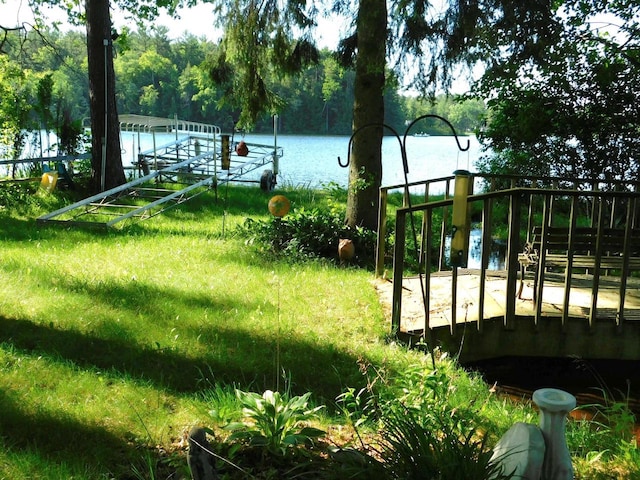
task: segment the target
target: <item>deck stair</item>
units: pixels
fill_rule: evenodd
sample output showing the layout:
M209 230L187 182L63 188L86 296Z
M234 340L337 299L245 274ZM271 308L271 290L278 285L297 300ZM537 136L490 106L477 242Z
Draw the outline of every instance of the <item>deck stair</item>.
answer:
M133 222L150 218L191 199L211 188L230 182L258 181L248 179L246 174L274 162L282 156L282 149L275 146L249 144L249 154L241 157L231 150L229 168L224 170L220 167L222 157L219 128L208 129L197 124L177 127L176 140L139 153L137 162L130 168L131 180L127 183L100 193L40 217L36 221L45 224L55 223L71 226L85 226L99 228L108 228L125 221ZM268 177L270 186L275 180L272 170L265 170L260 181ZM135 127L124 125L127 129L139 128L144 134L150 131L139 124ZM167 123L148 127L153 128L171 129L171 125ZM184 127L187 136L178 137Z

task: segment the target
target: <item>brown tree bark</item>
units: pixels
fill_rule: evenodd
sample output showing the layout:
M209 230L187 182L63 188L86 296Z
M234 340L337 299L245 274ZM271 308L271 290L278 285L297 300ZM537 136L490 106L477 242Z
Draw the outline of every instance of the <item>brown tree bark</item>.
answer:
M89 90L92 139L92 167L91 188L93 192L97 192L115 187L126 182L121 155L118 115L116 107L115 84L115 76L113 64L113 50L109 0L85 0L86 18Z
M360 0L357 23L357 53L354 92L355 96L353 122L353 132L368 124L377 124L381 126L367 127L355 134L351 153L346 221L349 226L361 226L375 230L377 225L379 198L379 189L382 178L382 166L381 149L383 133L384 111L384 97L387 27L387 9L385 0Z

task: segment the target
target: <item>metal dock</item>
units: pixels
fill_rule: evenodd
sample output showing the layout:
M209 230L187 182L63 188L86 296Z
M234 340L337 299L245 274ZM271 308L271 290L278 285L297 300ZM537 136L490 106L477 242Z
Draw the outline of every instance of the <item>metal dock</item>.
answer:
M219 127L174 119L163 119L133 115L120 116L121 131L153 135L153 148L137 153L137 159L129 169L131 180L127 183L95 195L38 218L38 223L55 223L73 226L86 226L100 228L108 228L126 220L138 221L150 218L189 200L211 188L230 182L257 182L265 190L271 190L276 182L278 162L283 153L274 140L274 145L247 144L249 152L245 155L238 154L228 136L222 135ZM175 139L160 146L156 145L156 132L175 134ZM270 164L273 168L264 170L259 180L249 180L246 175Z

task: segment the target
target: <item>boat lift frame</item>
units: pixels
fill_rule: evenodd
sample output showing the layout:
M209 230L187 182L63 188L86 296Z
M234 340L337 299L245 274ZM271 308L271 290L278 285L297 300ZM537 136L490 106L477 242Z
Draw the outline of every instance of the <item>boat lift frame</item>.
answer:
M53 223L106 229L126 220L142 220L153 217L206 191L228 182L258 182L243 178L249 173L272 162L274 171L264 170L259 183L264 190L271 190L275 184L278 160L282 155L282 149L275 145L248 144L251 153L241 157L232 148L229 154L231 159L229 168L224 170L217 165L222 159L219 128L215 126L154 117L122 116L121 129L140 133L169 132L176 131L176 140L158 147L154 144L154 149L138 153L138 159L132 170L133 176L140 175L127 183L92 196L38 218L37 223ZM178 189L166 188L167 183L179 185ZM187 137L179 138L180 132L187 133Z

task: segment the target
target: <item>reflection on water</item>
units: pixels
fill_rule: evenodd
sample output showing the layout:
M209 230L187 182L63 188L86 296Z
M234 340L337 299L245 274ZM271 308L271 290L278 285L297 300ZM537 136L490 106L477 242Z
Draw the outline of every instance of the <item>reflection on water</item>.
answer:
M469 251L468 253L467 268L472 269L480 269L481 265L482 243L482 230L478 228L470 231ZM490 247L488 270L504 270L506 267L506 242L502 240L492 239ZM447 259L449 258L451 237L447 236L445 240L445 255Z
M505 260L506 252L506 242L502 240L497 240L492 238L490 244L489 262L488 269L491 270L504 270L506 264ZM479 269L481 265L482 243L482 233L481 229L473 229L470 233L468 268Z

